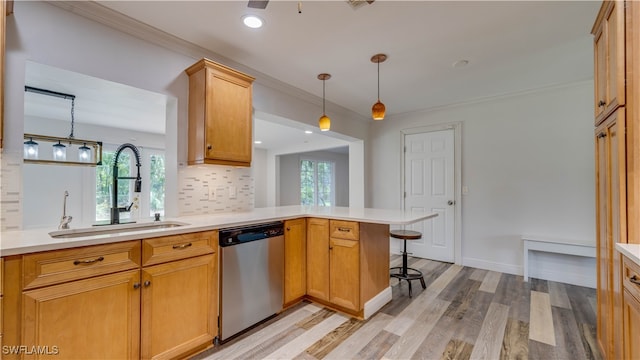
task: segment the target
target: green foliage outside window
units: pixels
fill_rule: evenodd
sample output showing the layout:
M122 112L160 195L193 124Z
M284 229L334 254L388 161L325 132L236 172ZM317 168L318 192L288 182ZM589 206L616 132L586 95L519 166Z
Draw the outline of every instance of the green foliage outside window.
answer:
M156 213L164 214L165 192L165 160L163 155L150 155L150 170L150 216Z
M301 205L332 206L333 191L334 185L334 165L332 162L324 161L302 160L300 165L301 187Z
M103 151L103 158L102 165L96 167L96 221L106 220L110 220L110 211L111 205L113 180L112 175L113 160L116 152L108 151ZM118 182L118 190L117 188L119 202L118 206L129 205L124 203L129 200L131 181L124 180ZM121 153L119 158L118 167L118 172L119 176L130 176L130 155L126 153Z

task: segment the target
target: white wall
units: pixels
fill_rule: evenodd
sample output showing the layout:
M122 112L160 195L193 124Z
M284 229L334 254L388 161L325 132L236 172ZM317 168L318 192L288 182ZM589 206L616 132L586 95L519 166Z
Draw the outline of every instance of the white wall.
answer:
M267 206L267 193L268 189L267 174L267 150L254 148L252 163L252 176L254 180L254 206L258 208Z
M368 150L369 155L368 192L369 206L384 208L401 208L400 190L401 130L425 125L452 122L462 122L462 185L468 187L470 193L462 196L462 255L464 265L518 274L522 274L522 234L536 234L557 238L573 239L595 245L595 220L593 122L593 83L591 81L474 103L465 104L397 117L372 125Z
M303 159L334 161L335 165L335 182L336 206L349 206L349 154L345 154L327 151L316 151L294 154L283 155L279 156L280 160L280 171L279 182L280 186L279 197L279 205L300 205L300 161Z

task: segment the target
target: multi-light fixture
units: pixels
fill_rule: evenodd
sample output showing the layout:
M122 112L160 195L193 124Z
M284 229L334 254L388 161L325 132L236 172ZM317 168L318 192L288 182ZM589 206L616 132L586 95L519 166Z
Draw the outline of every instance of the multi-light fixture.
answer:
M97 141L76 139L74 136L74 129L75 95L67 94L59 92L27 86L25 86L25 91L28 92L71 100L71 130L70 135L66 138L51 136L24 133L24 137L25 141L23 145L24 149L24 162L51 164L78 165L85 165L94 166L102 164L102 142ZM39 144L34 139L44 143L50 143L52 147L52 152L51 157L45 156L39 152ZM70 150L76 152L76 160L69 160L67 154L67 149L72 147L72 145L79 145L76 150Z

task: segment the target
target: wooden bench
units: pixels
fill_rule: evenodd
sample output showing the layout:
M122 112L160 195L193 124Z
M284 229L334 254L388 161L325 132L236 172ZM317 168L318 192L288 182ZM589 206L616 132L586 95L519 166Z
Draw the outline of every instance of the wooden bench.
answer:
M544 252L595 258L596 256L596 250L595 245L589 245L575 241L563 239L547 239L538 236L524 235L522 237L524 247L523 270L524 281L527 282L529 277L529 253L532 251Z

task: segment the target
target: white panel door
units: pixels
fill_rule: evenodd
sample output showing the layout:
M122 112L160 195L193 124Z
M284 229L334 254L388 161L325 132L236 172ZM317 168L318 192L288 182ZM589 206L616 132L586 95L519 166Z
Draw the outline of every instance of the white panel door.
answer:
M437 217L413 224L408 228L423 233L422 239L407 241L407 250L414 256L448 262L454 262L454 220L455 208L454 185L454 129L445 130L405 135L405 189L404 209L414 213L431 212L439 213Z

